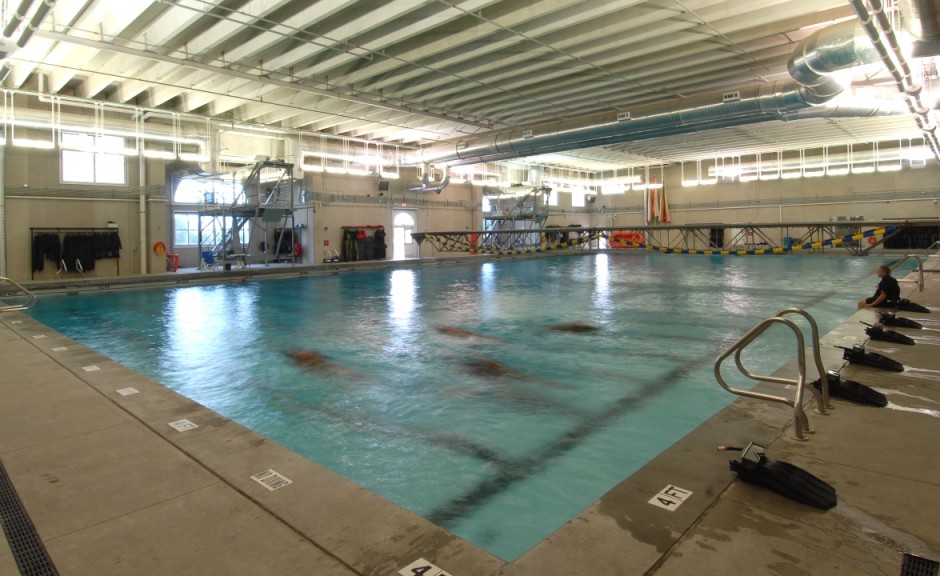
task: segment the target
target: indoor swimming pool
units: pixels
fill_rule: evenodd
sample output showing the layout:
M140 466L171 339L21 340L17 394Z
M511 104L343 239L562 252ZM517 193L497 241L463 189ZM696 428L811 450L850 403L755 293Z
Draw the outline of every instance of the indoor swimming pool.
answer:
M716 384L712 369L715 358L754 325L784 307L803 307L815 317L823 335L855 311L855 303L875 290L877 259L821 256L746 257L649 254L628 252L462 263L200 286L46 297L29 313L41 322L428 519L505 560L513 560L734 399ZM777 326L746 351L745 362L753 372L772 372L796 354L793 333Z

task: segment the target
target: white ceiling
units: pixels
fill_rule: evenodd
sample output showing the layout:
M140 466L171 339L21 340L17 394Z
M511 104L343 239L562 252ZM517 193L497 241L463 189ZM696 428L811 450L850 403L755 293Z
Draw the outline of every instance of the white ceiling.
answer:
M822 25L855 15L846 0L337 0L60 0L26 44L7 58L13 67L5 86L347 136L417 146L509 127L518 127L787 79L786 64L797 42ZM589 170L761 150L784 149L918 135L910 117L885 118L806 120L755 125L554 154L542 160ZM5 5L4 24L10 21L16 4ZM866 84L877 84L886 78L869 73Z

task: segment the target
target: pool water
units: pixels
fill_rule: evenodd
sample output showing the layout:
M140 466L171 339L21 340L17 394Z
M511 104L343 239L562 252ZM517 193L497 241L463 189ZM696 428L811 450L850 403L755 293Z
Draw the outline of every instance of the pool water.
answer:
M711 370L716 357L758 322L785 307L803 307L815 317L823 334L834 328L877 283L872 259L804 256L757 257L665 255L631 252L483 262L215 285L45 298L30 312L36 319L446 528L510 562L735 398L717 385ZM776 326L747 350L744 363L755 373L769 373L796 355L793 334ZM599 328L592 332L563 332L550 327L565 322L587 323ZM292 350L324 355L327 360L301 362L287 353ZM476 335L442 333L440 327L455 327ZM727 374L734 386L752 385Z

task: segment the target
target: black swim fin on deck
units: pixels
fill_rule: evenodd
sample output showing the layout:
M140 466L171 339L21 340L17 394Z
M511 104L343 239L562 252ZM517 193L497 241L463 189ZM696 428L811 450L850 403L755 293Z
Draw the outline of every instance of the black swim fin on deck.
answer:
M863 322L868 327L865 331L868 336L873 340L884 341L908 345L914 345L915 341L910 337L892 330L886 330L883 325L879 323L874 325L870 325Z
M849 380L842 380L839 372L833 371L827 373L830 395L852 401L861 404L882 407L888 406L886 396L867 386L857 382ZM821 390L820 381L818 378L810 384L818 390Z
M789 463L772 460L766 457L762 446L751 443L742 453L741 460L730 460L730 467L743 481L767 488L795 501L825 510L832 508L837 503L836 492L832 486L806 471Z
M899 310L911 312L930 313L930 310L926 307L906 299L902 299L897 301L887 301L879 307L890 308L894 308L895 310Z
M892 371L903 372L904 368L903 364L885 356L877 353L865 351L863 346L857 345L852 348L840 347L844 350L843 359L847 360L849 363L870 366L876 368Z
M922 329L923 325L916 321L908 318L896 316L895 312L879 312L880 316L879 322L884 325L918 329Z

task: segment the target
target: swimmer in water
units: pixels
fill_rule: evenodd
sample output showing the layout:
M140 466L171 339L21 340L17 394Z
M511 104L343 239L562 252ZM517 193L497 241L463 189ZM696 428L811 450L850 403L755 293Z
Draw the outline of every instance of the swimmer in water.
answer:
M444 326L438 326L437 329L440 333L451 336L463 338L472 338L491 339L493 338L468 330L450 325L446 325Z
M323 355L319 353L307 350L289 349L286 353L294 362L298 366L308 371L327 372L331 372L348 376L359 376L355 372L349 371L343 368Z
M599 328L591 324L580 322L566 322L568 323L563 323L548 325L550 329L558 331L581 333L598 331Z

